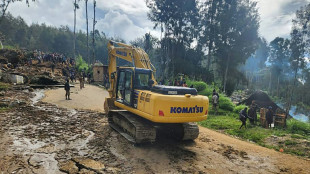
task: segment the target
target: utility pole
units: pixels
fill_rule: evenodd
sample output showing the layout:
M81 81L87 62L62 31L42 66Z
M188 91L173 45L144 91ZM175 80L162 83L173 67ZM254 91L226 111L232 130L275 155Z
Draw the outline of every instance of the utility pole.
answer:
M92 40L93 38L92 43L93 41L92 46L93 46L92 53L92 60L94 64L95 60L95 26L97 22L95 18L95 12L96 4L96 0L94 0L93 3L94 7L93 8L94 12L93 10L94 14L93 21L93 33L91 34L93 34L92 38L93 36Z
M76 50L76 10L78 7L77 0L75 0L74 3L74 38L73 47L74 51L73 56L74 54L74 60L76 58L76 54L75 56Z
M86 20L87 34L87 57L88 65L90 65L89 52L89 38L88 23L88 11L87 7L88 9L87 3L88 5L88 0L85 0L86 14Z

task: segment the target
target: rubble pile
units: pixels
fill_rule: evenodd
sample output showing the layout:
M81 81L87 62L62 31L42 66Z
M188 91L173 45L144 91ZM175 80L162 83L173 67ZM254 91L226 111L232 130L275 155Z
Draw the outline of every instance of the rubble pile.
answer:
M9 63L13 64L15 66L19 63L23 62L24 60L25 62L25 57L23 52L21 50L1 49L0 50L0 63L6 64Z
M63 77L62 70L64 67L60 63L58 66L57 64L53 74L50 62L46 62L48 63L43 63L39 65L26 65L28 64L21 66L21 65L14 68L14 66L8 66L8 64L1 64L0 68L0 81L2 81L8 83L20 84L29 85L61 85L65 84L65 78ZM21 80L16 80L19 79L22 78Z

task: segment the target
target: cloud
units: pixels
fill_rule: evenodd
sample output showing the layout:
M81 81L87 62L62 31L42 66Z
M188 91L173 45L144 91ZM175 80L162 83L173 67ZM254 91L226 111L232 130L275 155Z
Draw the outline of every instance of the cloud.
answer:
M103 32L107 35L113 37L117 36L122 38L129 42L130 41L142 36L146 33L149 32L159 37L161 32L154 30L152 22L147 19L147 14L148 8L147 8L144 0L133 0L129 1L125 0L101 1L97 1L97 22L96 29ZM27 24L38 23L44 23L48 25L57 27L64 26L69 26L69 28L73 30L73 21L74 17L73 8L73 0L70 1L66 0L55 0L51 1L45 0L38 0L35 2L31 2L29 7L23 2L17 2L9 6L8 11L14 16L20 16L25 20ZM80 9L77 10L77 29L86 32L85 5L85 1L79 2ZM92 30L93 16L93 1L89 0L88 3L89 29Z
M269 42L273 40L277 36L286 38L289 37L292 25L292 20L295 16L295 13L300 7L305 5L310 2L310 0L257 0L258 4L259 12L261 19L260 27L259 31L261 35L262 36L266 38Z
M143 35L148 32L160 38L160 30L153 30L153 23L147 19L147 13L149 10L146 5L145 0L115 0L109 1L97 0L97 22L96 29L103 32L112 37L116 36L124 38L127 42ZM8 11L15 16L21 16L28 24L35 23L47 23L45 24L58 27L62 25L67 26L71 29L73 29L73 0L37 0L34 2L31 1L29 8L24 2L16 2L10 5ZM285 37L289 37L290 32L295 11L304 5L310 2L310 0L256 0L258 3L259 11L261 18L261 23L259 33L269 41L273 40L276 36ZM86 31L85 12L85 1L79 2L80 8L77 12L77 30ZM92 20L93 16L92 11L92 0L89 0L88 8L89 12L89 28L92 28Z

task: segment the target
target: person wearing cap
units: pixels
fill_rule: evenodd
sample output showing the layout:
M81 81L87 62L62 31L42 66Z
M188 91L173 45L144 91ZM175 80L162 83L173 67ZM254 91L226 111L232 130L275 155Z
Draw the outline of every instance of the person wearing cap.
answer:
M268 110L266 113L266 121L269 129L270 127L271 129L271 125L273 122L273 113L271 105L270 107L269 105Z

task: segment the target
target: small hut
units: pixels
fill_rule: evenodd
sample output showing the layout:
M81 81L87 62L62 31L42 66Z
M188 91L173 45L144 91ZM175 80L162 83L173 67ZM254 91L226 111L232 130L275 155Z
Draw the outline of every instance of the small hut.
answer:
M281 127L285 126L286 119L285 115L285 111L281 108L275 103L274 103L266 93L262 91L256 91L246 99L238 104L241 104L250 105L253 103L255 103L260 108L260 116L261 114L260 120L261 124L263 127L267 127L265 116L267 111L267 109L270 105L271 106L274 113L274 122L275 126L281 126Z
M107 65L104 65L100 62L96 62L93 66L93 74L94 82L104 82L104 78L107 73L108 67Z
M255 92L246 99L239 103L240 104L251 105L253 101L260 108L269 108L267 107L271 106L273 111L275 112L278 109L282 109L278 107L276 103L274 103L266 93L260 90Z

